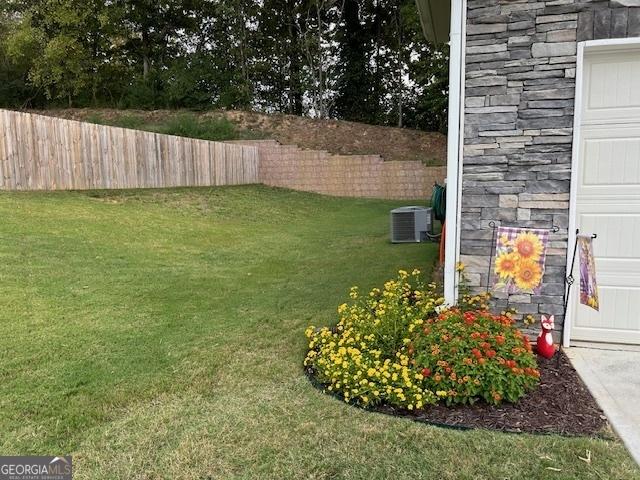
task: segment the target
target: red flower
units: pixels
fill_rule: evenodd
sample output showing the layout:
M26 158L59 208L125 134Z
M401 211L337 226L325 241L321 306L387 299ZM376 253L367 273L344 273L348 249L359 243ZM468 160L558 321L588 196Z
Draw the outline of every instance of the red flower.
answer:
M476 318L476 315L472 312L465 312L463 316L464 316L464 321L467 325L471 325L475 322Z
M496 356L496 352L493 350L489 350L485 352L485 353L487 357L492 358Z
M505 340L505 337L501 335L497 335L496 334L495 339L498 345L500 345L504 344Z
M422 369L422 375L425 377L429 377L431 374L431 370L428 368L426 367Z

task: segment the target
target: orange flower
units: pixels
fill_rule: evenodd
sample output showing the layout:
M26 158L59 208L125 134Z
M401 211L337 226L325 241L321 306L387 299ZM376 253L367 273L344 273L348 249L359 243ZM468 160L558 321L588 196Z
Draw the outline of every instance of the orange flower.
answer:
M533 233L527 232L523 232L518 235L514 241L514 249L521 259L527 259L538 260L543 252L543 245L539 237Z
M498 345L500 345L504 344L505 340L505 337L502 335L497 335L496 334L495 339Z
M495 401L498 402L502 399L501 395L500 394L496 392L492 392L492 396Z

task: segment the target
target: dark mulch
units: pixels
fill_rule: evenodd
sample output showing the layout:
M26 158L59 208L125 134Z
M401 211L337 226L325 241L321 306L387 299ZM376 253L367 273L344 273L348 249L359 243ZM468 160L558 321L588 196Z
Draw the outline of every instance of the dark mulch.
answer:
M436 405L423 410L414 412L398 409L385 405L374 407L373 411L410 418L416 421L462 429L481 428L498 430L507 432L594 436L606 434L608 424L606 418L564 353L558 352L559 360L555 357L549 360L538 356L538 361L541 378L539 386L516 404L504 403L498 406L492 406L482 402L471 405L452 406Z

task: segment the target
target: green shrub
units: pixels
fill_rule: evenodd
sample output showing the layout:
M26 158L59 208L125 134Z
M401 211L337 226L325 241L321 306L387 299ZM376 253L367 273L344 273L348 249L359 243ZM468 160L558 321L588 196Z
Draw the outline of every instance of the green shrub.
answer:
M85 121L92 123L132 129L141 129L145 123L144 119L140 115L128 114L122 114L110 119L105 118L98 113L92 113L86 117Z
M513 320L507 315L493 315L485 310L468 310L450 309L426 321L423 327L414 338L410 348L413 352L414 366L423 373L425 386L443 396L447 404L458 403L471 403L480 397L490 404L498 404L502 399L515 403L538 383L539 374L529 340L513 324Z
M213 141L230 140L238 139L239 137L234 124L225 118L210 117L200 118L193 114L181 114L169 118L166 122L156 130L160 133Z
M364 405L383 403L408 410L419 409L439 401L446 403L472 403L481 398L494 405L504 400L514 402L536 385L539 373L528 341L514 325L508 315L495 316L486 311L486 296L467 296L458 308L445 308L434 284L424 285L417 270L410 275L401 270L397 279L386 282L383 289L375 288L361 299L357 287L351 288L352 303L338 306L339 322L334 329L309 327L305 332L311 343L304 364L326 389L339 395L346 401Z
M119 116L113 120L112 125L124 128L133 129L141 129L145 122L144 118L138 115L130 114L125 114Z

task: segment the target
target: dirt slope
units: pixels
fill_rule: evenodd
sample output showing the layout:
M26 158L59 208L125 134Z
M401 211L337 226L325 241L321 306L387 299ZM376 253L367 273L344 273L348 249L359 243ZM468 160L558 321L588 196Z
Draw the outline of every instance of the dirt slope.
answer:
M294 143L304 148L324 150L339 154L380 154L387 160L420 160L431 165L444 165L446 161L446 137L439 133L427 132L405 129L367 125L361 123L333 120L320 120L290 115L266 115L252 112L236 111L224 112L227 118L245 128L264 132L284 144Z

